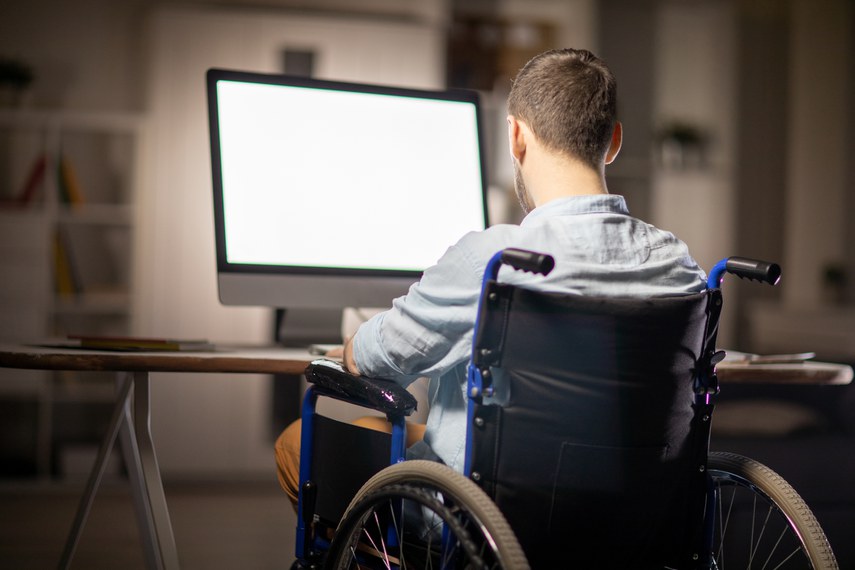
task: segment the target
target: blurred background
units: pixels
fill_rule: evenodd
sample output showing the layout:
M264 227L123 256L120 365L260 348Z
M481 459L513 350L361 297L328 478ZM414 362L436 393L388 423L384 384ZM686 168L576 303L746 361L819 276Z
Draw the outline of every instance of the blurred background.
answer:
M764 353L814 351L824 360L855 363L855 231L847 219L855 203L855 4L850 0L228 0L184 2L168 0L5 0L0 7L0 341L18 341L79 333L210 339L219 342L271 342L275 329L273 309L222 307L216 293L205 70L220 67L423 88L459 87L479 90L483 99L492 220L519 221L505 139L505 101L513 75L531 56L552 47L586 47L604 58L617 75L625 142L620 157L606 172L611 193L624 194L633 214L682 237L704 268L731 254L779 261L785 275L779 288L728 282L721 346ZM296 410L274 397L277 381L266 376L160 375L152 383L152 428L165 480L273 481L271 440ZM0 370L0 477L10 481L74 481L87 473L109 414L113 385L109 376ZM853 491L836 492L855 477L854 454L851 389L811 386L810 391L779 395L748 393L744 397L773 402L772 411L817 400L775 433L736 433L737 438L758 442L782 471L803 469L806 486L832 471L842 479L831 494L815 499L836 505L828 519L844 530L855 528ZM794 437L822 437L823 452L808 460L793 445ZM821 444L801 440L806 454Z

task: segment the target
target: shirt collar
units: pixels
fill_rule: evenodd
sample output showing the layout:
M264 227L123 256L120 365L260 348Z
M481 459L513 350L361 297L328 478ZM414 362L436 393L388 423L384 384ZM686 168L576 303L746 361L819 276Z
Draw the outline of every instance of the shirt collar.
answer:
M629 215L624 196L608 194L573 196L555 199L541 206L537 207L524 217L521 223L522 226L531 220L547 217L596 213L611 213Z

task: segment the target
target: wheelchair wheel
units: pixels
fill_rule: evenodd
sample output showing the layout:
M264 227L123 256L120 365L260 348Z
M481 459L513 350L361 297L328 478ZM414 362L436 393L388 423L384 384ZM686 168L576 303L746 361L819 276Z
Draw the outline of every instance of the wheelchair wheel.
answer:
M725 570L729 568L791 568L838 569L837 562L824 533L810 509L794 489L776 473L760 463L745 457L730 453L713 452L709 454L708 468L719 496L715 517L714 568Z
M513 532L496 506L476 484L444 465L429 461L414 460L400 463L385 469L370 479L355 496L338 526L327 559L327 568L339 570L346 569L398 568L405 569L431 568L479 570L484 569L528 570L529 566Z

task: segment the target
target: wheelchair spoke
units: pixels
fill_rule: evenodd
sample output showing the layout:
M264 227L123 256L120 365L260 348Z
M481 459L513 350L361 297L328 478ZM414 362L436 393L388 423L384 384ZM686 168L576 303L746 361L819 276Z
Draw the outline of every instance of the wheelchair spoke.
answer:
M776 551L782 540L785 536L789 528L785 527L782 530L778 538L772 551L766 561L763 568L765 569L769 563L772 557L772 554ZM770 570L777 570L781 568L781 567L801 550L801 548L797 547L780 563Z
M379 555L386 563L386 567L389 568L388 561L388 557L384 556L381 546L385 549L385 545L382 542L382 533L376 511L373 515L373 518L377 532L377 537L376 542L373 535L367 528L363 528L362 533L370 547L370 551ZM377 542L381 543L379 546Z
M710 472L715 485L715 532L713 548L714 567L718 570L744 570L836 569L837 566L821 532L816 526L809 526L801 520L807 509L800 497L776 475L755 462L732 454L718 454ZM814 557L810 549L820 546L818 556Z
M438 507L430 512L434 519L424 526L424 520L412 521L411 513L420 511L424 505L418 501L396 498L379 502L363 517L358 527L358 538L351 541L347 549L349 562L336 568L403 570L420 568L442 570L468 567L466 560L472 563L471 568L483 568L478 559L465 551L460 534L465 534L464 524L447 510L437 513ZM418 528L419 523L423 524L421 533ZM423 536L423 540L416 540L419 535Z
M382 528L380 524L379 517L375 511L374 516L375 525L377 532L378 540L380 543L381 548L374 547L381 552L383 561L384 561L387 569L391 570L391 566L389 563L389 557L388 553L386 549L386 540L382 537L384 537L384 528Z
M750 569L755 549L754 532L755 534L756 509L757 497L753 495L752 500L751 525L751 529L749 545L749 557L748 566Z
M325 568L340 570L427 570L488 570L492 569L529 570L528 565L516 539L498 508L474 483L441 464L416 460L400 463L381 472L368 482L354 499L338 526L327 556Z
M735 488L731 492L726 516L722 516L722 504L721 497L723 493L721 486L717 487L720 499L717 501L719 522L719 534L720 538L719 547L715 557L719 570L725 570L724 554L723 550L726 540L727 532L736 493Z
M770 517L773 511L773 507L770 505L767 510L765 519L761 528L759 535L755 542L754 537L754 522L756 515L756 507L757 499L755 495L754 504L754 510L755 514L752 518L752 548L749 559L749 568L753 564L755 556L759 548L768 525ZM773 548L770 555L774 554L775 548Z

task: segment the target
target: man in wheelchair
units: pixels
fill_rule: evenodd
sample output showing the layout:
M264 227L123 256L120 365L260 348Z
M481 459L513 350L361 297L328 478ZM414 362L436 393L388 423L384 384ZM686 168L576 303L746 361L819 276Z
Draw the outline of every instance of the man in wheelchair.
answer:
M420 377L429 377L430 408L423 440L410 447L408 457L437 459L461 472L463 463L466 406L465 401L466 372L482 279L487 262L498 251L510 247L549 252L555 257L555 268L546 279L526 274L507 277L516 284L530 281L533 287L584 295L661 296L696 292L705 288L705 274L691 257L685 244L671 234L630 216L623 197L608 194L604 168L617 157L622 141L622 127L616 116L616 80L604 62L585 50L567 49L547 52L531 60L517 75L509 96L508 137L515 175L515 190L526 216L520 225L499 225L463 237L389 310L364 323L344 347L344 360L349 371L367 376L392 379L405 386ZM276 444L280 479L291 500L296 503L299 454L299 424L288 428Z
M462 237L388 310L365 322L343 346L344 371L330 377L333 393L362 376L404 388L420 377L429 378L429 411L426 426L407 425L406 460L380 471L326 517L330 536L341 516L328 556L336 568L413 568L413 559L425 559L424 567L491 568L579 568L720 568L732 551L722 549L732 512L742 512L745 503L734 490L748 489L750 522L734 521L730 535L751 537L746 560L727 567L752 567L756 553L765 553L756 567L788 568L808 559L808 567L837 568L826 540L806 506L782 479L756 462L727 453L708 458L709 425L717 388L715 338L722 297L717 286L723 271L776 283L780 267L761 278L753 267L715 266L708 279L679 238L631 216L622 197L608 194L604 170L619 154L623 129L616 117L616 82L606 64L586 50L563 49L537 55L518 74L509 93L507 127L517 195L526 216L519 225L498 225ZM309 431L295 421L275 442L279 481L299 512L296 568L310 568L327 556L313 551L317 532L303 532L320 519L315 508L319 473L335 470L343 455L377 455L373 442L355 446L310 435L318 419L311 406ZM784 529L772 546L764 544L766 524L754 525L758 495ZM437 533L422 533L414 544L404 528L414 512L431 512L419 522L438 520ZM548 253L544 267L504 259L508 250ZM383 418L365 418L363 435L391 429ZM301 445L311 464L312 478L300 472ZM404 417L394 416L399 434Z

